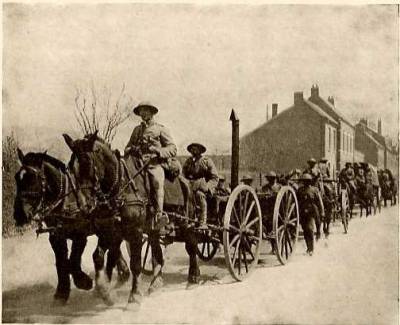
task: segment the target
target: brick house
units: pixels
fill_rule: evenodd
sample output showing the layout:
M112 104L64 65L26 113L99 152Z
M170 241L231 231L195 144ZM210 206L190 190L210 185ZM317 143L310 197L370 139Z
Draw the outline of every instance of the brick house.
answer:
M329 159L331 166L331 172L336 169L337 155L337 143L335 134L338 132L338 122L318 106L309 100L305 99L302 92L295 92L293 105L278 115L277 104L273 104L272 118L256 129L242 137L240 141L240 169L264 173L269 170L273 170L286 173L295 168L305 168L307 160L311 157L318 159L324 156Z
M352 123L350 122L336 109L333 96L329 96L327 100L323 99L319 94L319 89L318 85L313 85L311 89L311 95L309 98L310 101L317 105L336 121L338 124L338 133L334 132L333 136L336 138L337 145L337 156L336 165L339 170L345 167L345 162L354 162L354 149L355 129Z

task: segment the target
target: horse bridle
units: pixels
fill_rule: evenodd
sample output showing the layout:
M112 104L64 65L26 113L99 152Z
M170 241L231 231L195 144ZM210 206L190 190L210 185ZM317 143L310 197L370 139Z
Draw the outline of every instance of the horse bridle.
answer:
M41 169L31 166L27 165L23 165L20 171L25 170L33 174L40 179L41 187L40 191L20 191L20 198L29 197L39 197L40 201L34 209L32 213L32 220L38 223L38 227L37 231L36 231L38 235L43 232L47 232L43 228L43 223L46 217L50 215L64 200L67 196L73 193L76 199L78 207L78 211L81 212L81 209L77 193L77 189L72 180L70 173L67 168L64 174L59 168L60 176L60 189L54 201L48 205L45 204L45 199L48 187L47 179L45 175L44 169L44 165L43 163ZM70 183L71 190L68 189Z

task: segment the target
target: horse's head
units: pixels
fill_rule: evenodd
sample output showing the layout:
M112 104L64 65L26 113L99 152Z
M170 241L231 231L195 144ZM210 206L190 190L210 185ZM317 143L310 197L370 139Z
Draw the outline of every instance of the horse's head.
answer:
M117 164L116 159L109 145L97 136L97 131L94 133L86 136L82 139L73 140L69 135L65 134L63 136L72 153L71 159L69 165L75 176L79 185L79 192L81 192L86 200L86 203L91 207L95 202L97 193L100 189L104 191L104 185L114 176L112 172L109 172L110 168L113 168L113 164Z
M18 157L21 164L19 171L15 174L15 178L17 191L14 203L14 217L17 226L21 226L30 222L39 210L43 202L45 189L45 181L43 155L42 153L29 153L25 155L18 147Z

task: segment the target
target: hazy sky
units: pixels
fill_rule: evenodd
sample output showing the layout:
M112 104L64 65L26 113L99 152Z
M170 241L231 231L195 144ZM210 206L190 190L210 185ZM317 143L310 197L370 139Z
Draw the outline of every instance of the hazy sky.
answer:
M75 126L73 114L75 87L93 82L100 87L106 85L116 92L125 81L128 92L136 102L145 100L155 103L161 111L157 119L170 129L181 150L191 141L201 141L212 150L230 148L230 125L228 119L231 108L235 108L241 121L241 135L252 130L265 121L266 105L277 101L280 111L293 103L293 91L303 91L308 98L312 83L318 83L322 97L334 96L337 108L350 118L366 116L373 120L383 117L383 133L398 136L398 23L396 6L295 6L261 5L221 6L141 4L99 5L23 5L5 4L3 12L3 128L7 130L14 124L30 130L45 125L54 130L55 137ZM122 148L128 140L132 128L139 121L135 118L127 122L119 131L114 146Z

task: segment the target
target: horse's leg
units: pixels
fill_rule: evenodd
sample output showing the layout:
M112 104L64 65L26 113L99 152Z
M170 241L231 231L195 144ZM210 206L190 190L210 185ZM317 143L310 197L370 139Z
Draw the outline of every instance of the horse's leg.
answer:
M160 235L156 232L149 232L149 242L151 246L152 253L153 271L153 278L150 285L149 289L149 293L153 293L156 290L163 286L162 269L164 265L163 253L160 242Z
M129 244L130 250L130 267L132 275L132 285L130 293L128 300L128 304L135 303L140 304L142 300L142 293L140 289L141 277L141 254L143 237L143 233L142 228L130 227L129 232L126 228L125 234L125 238Z
M70 258L70 268L74 283L77 288L85 290L89 290L93 287L93 282L91 278L87 274L82 271L81 266L81 258L87 243L87 239L86 236L81 235L73 238L72 242Z
M95 268L95 287L100 296L106 304L110 306L114 304L110 296L109 290L110 288L110 279L107 274L104 265L104 260L106 251L110 248L110 244L108 239L100 235L98 245L95 250L93 254L93 260Z
M69 264L68 257L68 249L67 242L66 238L57 236L53 234L50 234L49 239L50 243L55 255L58 280L58 285L54 297L55 301L61 304L65 304L69 298L70 290Z
M116 260L116 264L118 275L118 285L122 285L123 284L129 280L130 272L128 265L122 254L120 247L118 247L118 250L117 255L120 257Z
M189 255L189 265L188 280L188 284L198 284L199 282L200 274L200 270L198 265L197 256L197 238L195 232L192 231L188 229L185 232L185 248L187 252Z

